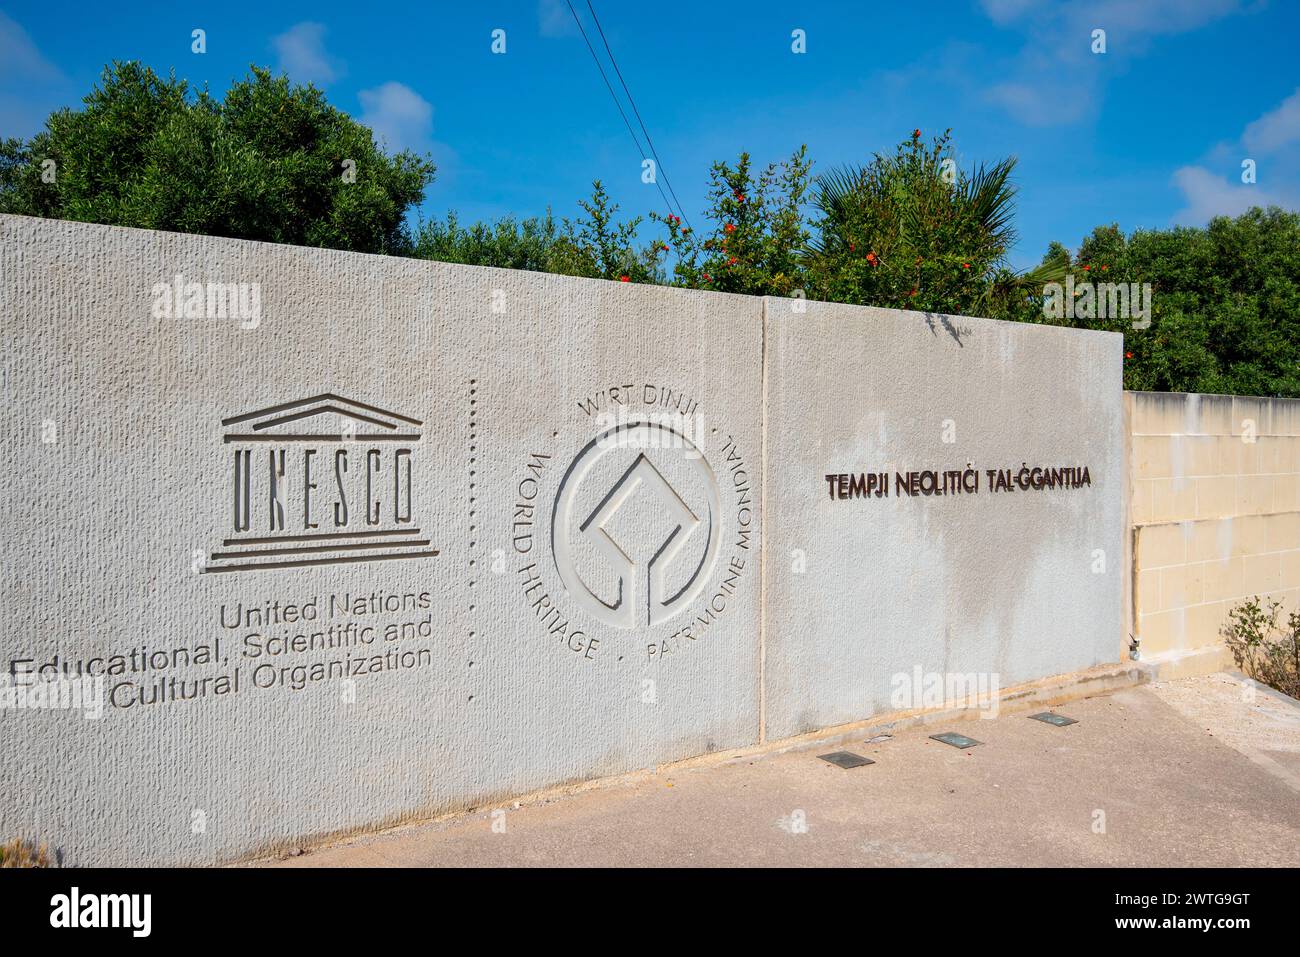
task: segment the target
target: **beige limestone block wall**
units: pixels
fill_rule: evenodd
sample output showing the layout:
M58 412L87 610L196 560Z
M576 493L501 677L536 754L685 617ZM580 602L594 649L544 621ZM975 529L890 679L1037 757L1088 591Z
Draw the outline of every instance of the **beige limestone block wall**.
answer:
M1172 658L1222 646L1221 630L1232 607L1251 595L1282 601L1288 610L1300 609L1300 400L1171 393L1126 392L1125 397L1131 437L1130 466L1134 566L1132 624L1144 660Z

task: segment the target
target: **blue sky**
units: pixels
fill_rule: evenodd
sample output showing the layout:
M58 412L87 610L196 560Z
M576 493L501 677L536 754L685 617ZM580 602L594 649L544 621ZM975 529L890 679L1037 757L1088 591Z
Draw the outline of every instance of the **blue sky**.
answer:
M1044 0L940 0L930 3L670 2L616 4L601 0L594 7L687 217L704 209L709 164L747 149L760 164L783 157L805 142L819 170L866 159L920 128L927 136L951 126L961 165L1018 156L1017 268L1033 265L1053 238L1073 248L1094 225L1117 222L1125 229L1195 223L1269 201L1300 209L1300 4L1289 0L1101 0L1055 3ZM471 3L376 4L322 0L308 5L229 2L120 5L52 2L18 5L0 2L0 136L30 136L53 107L77 104L109 59L138 59L220 93L253 62L322 86L333 104L371 124L390 145L430 152L440 169L420 214L430 218L455 208L464 219L543 213L571 216L598 177L628 214L664 208L655 187L641 183L641 160L563 0ZM207 53L191 53L191 30L206 30ZM491 53L493 29L506 30L506 54ZM1241 183L1241 162L1256 161L1257 183ZM806 54L791 52L794 29L806 31ZM1091 52L1094 29L1105 29L1106 53ZM573 3L601 50L584 0Z

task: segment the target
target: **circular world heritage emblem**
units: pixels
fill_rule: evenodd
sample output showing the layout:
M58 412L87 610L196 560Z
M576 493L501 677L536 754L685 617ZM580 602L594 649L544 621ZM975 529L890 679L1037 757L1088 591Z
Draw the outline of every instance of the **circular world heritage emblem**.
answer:
M530 453L517 487L511 520L518 584L532 616L555 645L591 660L608 656L660 660L709 637L747 579L756 573L756 511L747 464L731 434L709 423L692 398L670 388L647 384L616 386L579 400L575 424L552 433L546 449Z

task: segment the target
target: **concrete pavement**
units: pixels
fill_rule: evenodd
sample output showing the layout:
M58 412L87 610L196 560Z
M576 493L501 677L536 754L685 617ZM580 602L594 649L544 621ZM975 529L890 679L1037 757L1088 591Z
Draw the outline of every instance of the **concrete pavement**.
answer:
M1220 674L1138 687L1075 701L1053 709L1080 722L1062 729L1027 718L1040 708L899 731L886 740L815 744L793 750L673 767L633 776L579 793L493 808L310 850L298 856L264 863L274 866L1206 866L1300 866L1300 707L1263 689L1248 691L1234 675ZM817 758L841 747L874 759L873 765L845 771ZM928 738L950 728L985 743L963 751Z

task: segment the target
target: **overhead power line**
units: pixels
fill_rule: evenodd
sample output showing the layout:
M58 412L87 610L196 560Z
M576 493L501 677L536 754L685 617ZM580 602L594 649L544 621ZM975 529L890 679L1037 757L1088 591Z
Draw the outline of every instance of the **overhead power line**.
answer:
M617 76L631 106L657 166L657 176L662 175L676 205L678 214L685 218L689 227L689 221L667 175L665 167L660 158L628 87L605 35L591 0L587 0L588 7Z
M580 19L570 0L566 0L572 16L597 67L608 91L615 104L632 139L640 157L646 158L648 152L642 146L640 141L632 127L621 102L608 78L600 59L589 39ZM651 143L650 145L650 155L654 157L656 165L656 174L653 181L670 213L674 208L674 203L669 198L659 180L659 173L662 167ZM689 222L679 204L677 204L677 215L681 215L689 227ZM644 124L641 124L643 132L645 132ZM649 144L649 137L647 133L646 138ZM622 84L626 92L626 84ZM631 102L631 96L629 92L628 97ZM612 52L610 61L613 62ZM640 118L638 114L638 121L640 124ZM617 71L617 63L614 67ZM606 42L606 49L609 49ZM633 102L633 109L636 109ZM594 19L594 9L592 13ZM603 31L601 33L603 40Z

